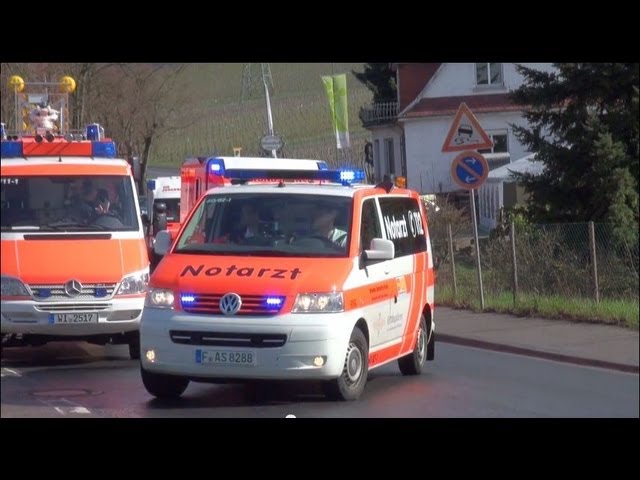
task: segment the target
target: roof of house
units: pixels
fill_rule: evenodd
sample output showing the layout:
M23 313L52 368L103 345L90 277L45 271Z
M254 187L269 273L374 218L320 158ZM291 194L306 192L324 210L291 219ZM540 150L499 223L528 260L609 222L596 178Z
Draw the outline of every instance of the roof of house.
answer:
M523 107L514 103L509 97L509 93L498 93L496 94L488 94L457 96L426 98L422 99L414 105L411 109L404 113L403 117L413 118L420 117L451 115L456 113L461 103L465 103L474 113L499 112L506 111L520 111Z
M512 180L511 172L524 173L530 173L536 175L542 174L545 165L541 162L535 159L536 154L534 153L526 156L513 162L498 168L489 172L487 180L505 181Z

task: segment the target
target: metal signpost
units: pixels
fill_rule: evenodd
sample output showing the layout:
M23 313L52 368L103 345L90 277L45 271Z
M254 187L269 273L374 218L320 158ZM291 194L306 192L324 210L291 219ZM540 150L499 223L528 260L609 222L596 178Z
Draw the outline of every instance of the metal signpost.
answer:
M477 119L466 105L462 103L459 108L442 148L442 152L463 152L455 157L451 165L451 174L453 179L461 188L469 190L476 256L478 280L480 295L481 307L483 311L485 306L481 271L480 250L478 234L475 201L475 190L483 184L489 174L489 166L484 156L472 149L492 148L493 144L490 138L480 125Z

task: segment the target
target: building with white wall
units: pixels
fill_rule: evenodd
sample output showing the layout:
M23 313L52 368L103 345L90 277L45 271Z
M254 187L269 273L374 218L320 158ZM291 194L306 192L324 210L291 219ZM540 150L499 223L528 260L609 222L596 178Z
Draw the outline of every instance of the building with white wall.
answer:
M441 152L445 138L461 103L466 103L495 144L491 150L480 150L486 157L492 170L530 154L514 135L512 125L527 126L522 107L510 101L509 93L521 86L523 79L513 63L394 63L398 88L398 101L370 106L363 109L360 116L365 126L372 134L375 175L377 182L387 176L405 176L409 187L423 194L433 194L459 191L460 187L451 178L451 163L456 154ZM524 63L527 67L545 71L553 70L552 63Z

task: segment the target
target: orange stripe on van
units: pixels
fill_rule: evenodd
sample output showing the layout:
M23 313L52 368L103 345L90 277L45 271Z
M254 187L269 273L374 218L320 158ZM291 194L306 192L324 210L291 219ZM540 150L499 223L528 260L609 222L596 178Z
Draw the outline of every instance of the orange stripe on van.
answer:
M396 279L394 278L344 291L345 312L351 310L368 306L380 302L387 301L393 298L397 295L397 288Z
M368 358L369 368L376 366L391 360L399 356L401 349L401 344L399 343L394 345L387 347L375 352L370 353Z

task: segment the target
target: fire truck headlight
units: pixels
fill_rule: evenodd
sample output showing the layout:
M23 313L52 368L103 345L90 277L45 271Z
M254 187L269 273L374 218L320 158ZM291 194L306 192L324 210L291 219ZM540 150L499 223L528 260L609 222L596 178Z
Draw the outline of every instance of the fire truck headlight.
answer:
M8 276L1 276L1 282L0 295L3 296L28 297L32 297L31 296L27 288L22 281L16 278Z
M140 272L124 277L120 284L117 295L123 295L140 294L146 292L149 279L149 274L148 269L144 271Z

